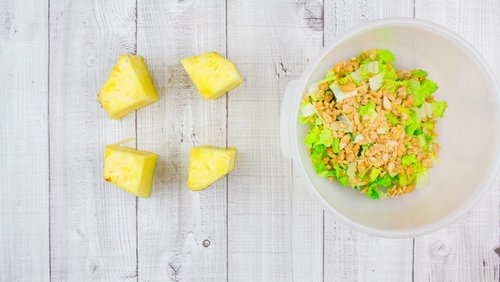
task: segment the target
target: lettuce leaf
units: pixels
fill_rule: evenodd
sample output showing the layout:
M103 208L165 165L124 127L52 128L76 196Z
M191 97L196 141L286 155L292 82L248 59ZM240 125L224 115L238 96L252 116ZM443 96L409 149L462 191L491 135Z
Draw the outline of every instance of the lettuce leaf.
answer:
M386 79L383 85L383 88L391 92L395 92L398 87L402 86L408 87L408 81L404 80L398 80Z
M407 155L402 156L401 161L403 165L407 166L411 165L417 161L416 156L417 155L411 154Z
M438 88L437 84L436 83L432 81L427 79L420 83L416 80L413 79L409 80L408 93L413 94L414 96L414 104L416 107L420 107L425 101L425 99L434 93Z
M409 81L408 79L408 85L407 92L410 94L414 94L420 87L420 82L414 79L410 79Z
M390 124L395 125L399 124L400 121L389 112L386 112L386 117Z
M427 135L424 133L419 135L418 134L418 139L421 147L423 151L429 151L434 139L431 135Z
M398 104L397 109L402 112L407 114L408 115L410 114L410 110L406 107L401 105L399 105Z
M351 186L351 184L347 175L344 175L342 176L338 178L337 178L340 184L344 185L345 186Z
M369 187L366 192L367 196L373 199L378 199L380 198L380 194L382 194L383 193L379 190L377 185L372 185L374 186L369 186Z
M303 102L302 102L299 108L300 112L300 114L304 117L308 117L312 115L316 114L316 109L309 101L305 101Z
M420 128L420 120L416 111L412 110L410 110L409 113L408 118L405 124L405 133L409 135L414 135L415 131Z
M363 154L369 147L373 146L373 143L371 143L362 145L361 144L362 150L360 155L364 155Z
M318 126L323 124L323 122L321 118L317 115L315 116L314 117L314 125Z
M333 131L328 128L320 129L319 126L314 126L307 134L305 139L305 143L308 148L314 148L313 152L320 146L324 146L325 148L332 147L332 149L335 153L339 153L339 138L333 138Z
M308 148L312 148L315 143L319 140L320 133L321 131L318 126L316 126L309 130L309 131L305 139L305 143Z
M334 166L333 171L335 172L335 176L339 182L341 184L345 186L351 186L351 184L347 175L347 166L343 167L341 167L337 162Z
M324 145L325 147L329 147L332 145L333 141L333 133L331 129L325 128L320 132L316 145Z
M333 153L338 154L340 150L339 145L340 139L338 138L333 138L332 145L331 143Z
M382 73L385 81L395 81L399 78L398 77L396 73L393 68L386 64L380 64L380 73Z
M313 165L313 167L315 171L318 175L326 177L335 176L335 172L332 170L328 170L327 171L326 166L323 162L323 159L326 155L326 147L323 145L318 145L313 147L313 149L310 156L311 161Z
M314 119L313 117L305 117L301 115L299 115L299 122L303 124L312 124L315 122L311 122L311 119L315 120Z
M399 184L399 186L407 186L409 183L409 181L406 175L404 174L400 174L397 176L397 180Z
M383 187L388 188L391 186L392 182L392 177L387 173L381 178L379 177L377 181L377 184Z
M307 95L312 96L318 91L320 85L326 82L330 84L332 82L337 79L337 76L336 75L332 70L328 71L326 77L324 78L323 79L311 84L308 88L307 93Z
M373 168L370 173L369 176L370 182L372 182L376 180L378 176L381 172L381 169L379 168Z
M415 77L420 78L424 78L429 74L425 71L420 69L416 69L414 71L413 69L412 75Z
M378 49L376 52L377 57L382 61L386 63L390 63L396 60L395 55L394 57L393 53L388 50L384 49Z
M374 102L372 101L369 102L369 103L360 107L359 106L358 113L362 116L368 116L370 117L378 115L375 109L376 106Z
M434 81L427 79L422 82L418 92L427 97L434 93L438 88L437 84Z
M345 175L345 170L338 164L340 163L335 163L333 167L334 173L335 171L335 176L336 178L340 178L344 173Z
M326 77L323 79L317 82L320 85L326 82L330 84L333 81L337 79L337 77L335 73L333 72L328 72Z
M443 115L447 107L447 102L445 101L435 101L431 103L432 107L432 113L433 117L438 118L443 118Z

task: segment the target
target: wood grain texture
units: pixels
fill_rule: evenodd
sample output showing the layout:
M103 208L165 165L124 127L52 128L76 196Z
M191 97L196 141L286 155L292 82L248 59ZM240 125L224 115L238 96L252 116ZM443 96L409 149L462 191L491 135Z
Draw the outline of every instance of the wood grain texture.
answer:
M293 162L291 172L293 179L291 190L290 209L291 219L290 234L291 232L290 244L291 268L292 281L323 281L323 210L307 191L304 180L294 171L295 167ZM283 97L288 81L300 78L308 62L314 58L323 45L323 1L296 1L293 13L294 17L288 20L295 22L293 33L280 38L283 44L290 43L298 54L291 57L282 58L286 63L276 65L276 77L280 96ZM288 6L284 12L285 16L292 5ZM307 42L299 39L299 38L307 38ZM305 48L301 52L299 48Z
M412 281L413 239L387 239L370 236L353 230L337 222L325 212L324 257L324 281ZM324 31L325 45L332 41L337 35L365 21L388 17L413 17L413 2L408 0L404 1L339 1L325 2L325 24Z
M103 181L102 172L105 145L114 143L135 135L135 119L133 113L119 121L109 119L95 97L121 53L135 53L135 0L117 1L86 1L51 1L50 10L50 119L51 192L50 199L51 224L50 228L51 258L51 277L53 281L107 281L136 280L136 208L135 197Z
M48 80L47 76L48 66L48 26L47 22L48 10L48 1L1 1L0 9L0 156L0 281L49 281L49 210L48 203L49 189L48 166L48 133L47 122Z
M211 51L215 51L225 55L225 1L190 0L186 1L139 1L138 3L138 53L145 57L161 98L159 102L143 110L138 112L138 144L140 148L153 151L160 155L153 191L150 199L139 201L138 220L139 272L139 281L223 281L227 280L226 241L226 180L222 179L204 191L194 192L186 187L190 150L193 146L206 145L226 147L226 99L223 97L215 101L204 100L196 90L189 77L180 64L179 59Z
M493 250L500 244L500 174L480 203L464 219L445 229L416 239L392 240L364 235L336 222L311 199L298 176L293 173L294 164L281 156L278 133L280 102L288 81L299 78L310 59L315 57L323 43L328 44L339 34L364 21L393 16L414 17L435 21L460 34L479 50L493 68L499 65L500 4L497 0L469 1L392 0L388 1L254 0L126 0L38 1L0 1L0 183L0 281L369 281L499 281L500 260ZM98 104L96 95L120 54L137 53L145 58L161 97L159 102L117 121L110 120ZM151 199L140 200L101 180L104 146L136 135L138 148L160 153ZM237 64L245 78L244 84L219 100L207 101L201 98L179 63L179 59L213 50L226 55ZM236 170L227 178L200 192L189 192L186 187L190 147L199 145L234 146L239 150Z
M307 191L304 183L300 176L293 174L293 187L291 193L291 249L292 269L293 281L323 281L323 210Z
M228 1L228 57L236 63L245 77L245 84L229 94L228 145L237 147L240 151L237 169L229 176L228 205L228 275L230 281L320 281L322 276L322 212L298 184L294 185L290 161L282 157L278 139L280 100L288 80L299 76L310 58L316 54L322 43L322 3L314 1Z
M415 240L415 281L499 281L499 256L493 251L499 244L499 232L500 212L499 208L500 192L500 183L498 177L479 204L470 211L465 218L447 228ZM500 63L500 55L497 50L500 45L500 16L500 1L438 1L416 0L415 17L434 21L456 32L472 44L484 57L500 79L500 73L497 67Z
M290 204L291 222L290 231L291 233L290 250L292 262L292 281L322 281L323 277L323 210L312 198L307 192L303 180L294 170L294 164L292 163L291 171L293 179ZM295 28L295 32L309 39L307 43L295 39L293 42L294 48L299 48L304 45L307 49L300 55L303 57L296 57L292 59L287 58L288 64L280 64L276 69L279 91L282 96L289 80L299 79L306 66L308 61L314 57L322 46L323 42L323 5L322 1L297 1L295 15L295 20L299 23Z

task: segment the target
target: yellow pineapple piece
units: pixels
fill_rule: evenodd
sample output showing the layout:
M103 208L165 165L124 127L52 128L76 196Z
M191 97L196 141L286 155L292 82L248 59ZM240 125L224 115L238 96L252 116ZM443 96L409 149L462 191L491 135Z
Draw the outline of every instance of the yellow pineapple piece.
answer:
M191 152L188 176L188 188L192 190L202 190L204 189L233 170L237 152L236 148L230 148L226 149L208 146L198 147L192 148Z
M107 80L98 95L99 102L107 112L110 118L115 119L119 119L132 112L160 100L156 91L144 61L142 57L137 55L121 55L117 63L112 70Z
M238 86L243 82L243 78L234 64L224 57L215 52L210 52L202 55L183 59L182 58L181 63L202 96L208 99L216 99Z
M105 150L104 173L104 179L109 182L139 197L145 198L149 197L153 179L154 172L158 156L154 153L134 149L117 145L108 145Z

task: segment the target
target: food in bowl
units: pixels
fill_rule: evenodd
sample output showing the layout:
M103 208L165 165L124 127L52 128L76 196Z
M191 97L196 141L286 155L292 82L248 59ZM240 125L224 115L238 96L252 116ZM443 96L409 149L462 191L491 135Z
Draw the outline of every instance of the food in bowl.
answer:
M437 135L435 128L437 118L442 118L447 106L447 102L435 100L433 94L438 88L436 83L427 78L428 73L420 69L410 70L396 70L393 63L397 58L388 50L378 49L362 51L359 56L338 63L328 70L325 78L309 86L299 110L299 120L311 126L304 141L310 152L310 159L317 174L328 179L353 188L373 199L390 198L411 192L418 186L424 185L428 180L428 171L437 159L440 147L436 139Z

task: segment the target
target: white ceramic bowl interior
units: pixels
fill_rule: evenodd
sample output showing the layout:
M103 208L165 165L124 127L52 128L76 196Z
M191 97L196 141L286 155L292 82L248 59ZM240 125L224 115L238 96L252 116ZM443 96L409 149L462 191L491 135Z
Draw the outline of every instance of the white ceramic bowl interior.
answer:
M290 82L282 104L281 123L282 148L285 155L294 159L294 166L313 195L339 220L359 230L375 235L390 237L408 237L420 235L444 227L469 209L489 186L499 165L500 125L500 105L498 86L488 66L472 47L450 31L432 23L410 19L389 19L365 23L337 38L333 44L324 49L316 60L312 61L300 80ZM439 89L435 94L436 99L448 101L448 108L443 119L438 121L438 139L441 145L440 160L430 171L430 184L407 195L395 199L373 200L351 189L329 181L316 175L309 160L309 155L303 142L309 128L297 121L298 107L308 85L323 78L326 71L339 61L358 55L360 51L373 48L390 49L397 58L395 64L396 69L423 69L429 72L429 78L437 82Z

